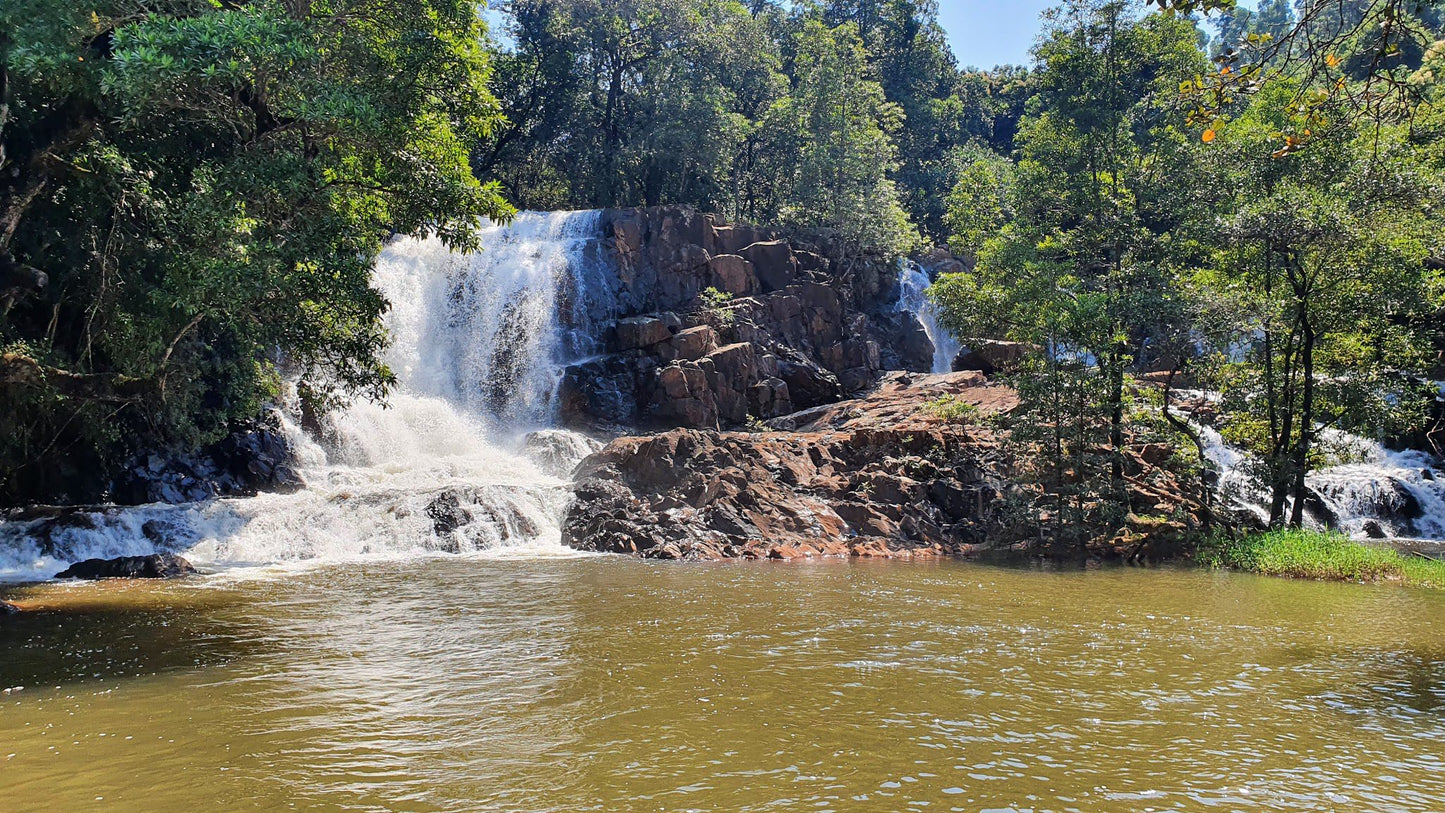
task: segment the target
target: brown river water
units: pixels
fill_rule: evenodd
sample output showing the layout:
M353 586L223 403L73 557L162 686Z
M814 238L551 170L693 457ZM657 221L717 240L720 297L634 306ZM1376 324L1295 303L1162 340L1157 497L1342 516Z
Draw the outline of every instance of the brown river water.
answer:
M1445 811L1445 594L1391 587L1307 583L1184 570L1049 571L941 563L656 564L609 558L509 562L452 558L288 571L242 571L170 584L43 585L0 591L35 610L0 627L0 811L885 811Z

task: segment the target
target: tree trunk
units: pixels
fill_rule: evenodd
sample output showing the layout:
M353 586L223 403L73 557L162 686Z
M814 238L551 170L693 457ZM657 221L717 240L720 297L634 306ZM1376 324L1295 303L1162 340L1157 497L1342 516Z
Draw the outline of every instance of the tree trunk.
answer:
M1294 528L1302 527L1303 511L1307 490L1306 479L1308 472L1313 432L1314 390L1314 371L1313 354L1316 338L1307 310L1306 299L1302 297L1300 306L1301 336L1302 388L1300 424L1297 443L1292 462L1294 480L1293 487L1293 507L1290 524Z

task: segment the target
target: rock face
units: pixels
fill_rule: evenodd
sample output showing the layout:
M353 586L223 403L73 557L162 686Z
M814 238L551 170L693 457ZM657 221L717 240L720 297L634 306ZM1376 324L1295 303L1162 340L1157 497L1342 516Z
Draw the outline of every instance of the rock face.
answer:
M219 442L195 454L180 455L155 452L135 460L111 486L109 500L120 505L136 505L154 502L178 503L199 501L222 496L246 496L260 492L293 490L300 486L300 478L293 466L293 450L281 429L279 416L272 412L234 432Z
M824 233L786 238L772 230L728 224L687 207L609 210L602 217L599 259L615 271L611 300L616 313L592 315L603 324L611 320L607 355L575 365L564 373L560 397L564 421L578 427L666 429L674 427L717 429L783 416L799 409L830 403L872 386L887 367L928 371L934 349L912 315L897 312L897 270L889 258L876 254L850 254L835 236Z
M1000 373L1015 372L1033 348L1029 345L1023 343L995 340L977 340L972 342L951 362L954 371L978 371L990 376Z
M1005 431L993 420L1017 406L1017 394L973 371L938 375L890 373L864 398L819 406L770 421L763 432L670 431L654 436L621 438L582 463L577 472L576 499L564 522L564 542L575 548L667 559L790 558L826 555L867 556L965 554L1039 539L1048 511L1038 484L1022 481ZM1112 539L1100 541L1096 554L1144 558L1195 528L1201 507L1185 496L1186 488L1161 464L1162 449L1141 443L1125 457L1132 509ZM960 403L971 404L972 410L940 409Z
M578 472L577 498L564 525L564 542L576 548L662 558L790 558L815 555L887 556L902 552L958 553L981 543L999 520L1007 482L999 475L1005 461L993 431L980 426L945 423L925 409L927 400L950 394L975 404L985 414L1008 410L1015 402L1011 390L988 386L977 373L915 378L892 373L878 390L860 401L818 407L772 423L779 431L728 433L676 430L653 436L620 439L584 462Z
M190 562L179 556L168 554L156 554L147 556L120 557L113 559L91 559L73 565L55 577L59 579L99 580L104 579L163 579L176 578L197 572Z

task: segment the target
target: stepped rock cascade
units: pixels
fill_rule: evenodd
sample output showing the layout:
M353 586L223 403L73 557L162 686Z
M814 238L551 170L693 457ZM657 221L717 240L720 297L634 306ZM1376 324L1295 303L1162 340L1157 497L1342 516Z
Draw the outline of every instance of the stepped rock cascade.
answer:
M456 254L434 239L398 239L380 257L372 280L392 304L386 321L393 340L385 358L400 382L385 406L363 402L324 418L320 438L311 438L284 414L278 417L302 485L297 491L172 504L76 509L24 509L0 525L0 576L19 579L47 578L80 560L178 551L202 566L407 557L432 554L527 556L575 555L560 545L560 522L571 494L566 477L581 458L601 447L595 440L554 428L556 395L564 366L597 351L601 328L593 317L610 312L610 288L595 258L598 212L520 214L511 225L486 227L481 255Z
M1397 451L1371 440L1335 430L1325 430L1320 443L1345 462L1316 471L1305 480L1309 493L1303 514L1307 525L1316 529L1335 528L1358 539L1380 538L1445 542L1445 482L1441 482L1441 460L1428 453L1416 450ZM1219 489L1226 508L1253 516L1258 524L1268 523L1270 494L1248 471L1252 459L1246 453L1227 444L1216 429L1201 426L1206 455L1220 473Z
M899 259L900 281L899 308L915 314L922 325L934 347L932 373L951 373L954 359L962 349L960 342L940 323L937 309L926 293L933 283L929 273L917 263L906 259Z

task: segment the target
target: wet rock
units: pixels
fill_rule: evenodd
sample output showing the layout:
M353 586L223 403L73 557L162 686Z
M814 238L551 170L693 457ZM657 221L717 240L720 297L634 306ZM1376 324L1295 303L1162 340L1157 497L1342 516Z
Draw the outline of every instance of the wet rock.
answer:
M1367 520L1362 524L1362 529L1366 536L1371 539L1384 539L1388 538L1388 534L1382 526L1377 520Z
M300 487L301 481L294 464L294 451L284 430L280 414L271 410L255 421L244 423L224 439L197 452L153 451L137 457L109 486L109 501L122 505L136 505L154 502L179 503L200 501L226 496L248 496L265 491L289 492Z
M144 556L121 557L112 559L90 559L73 565L57 575L57 579L101 580L106 579L165 579L176 578L195 573L195 568L184 558L171 554L155 554Z
M20 608L15 605L1 601L0 602L0 618L17 615L21 612Z
M451 536L454 532L471 521L471 516L463 505L460 495L454 491L448 490L434 497L427 505L426 512L433 522L433 532L436 537L444 539ZM450 550L454 553L459 550Z
M576 432L557 430L540 430L528 434L524 441L524 454L544 472L560 478L569 478L579 462L604 447L601 442Z

